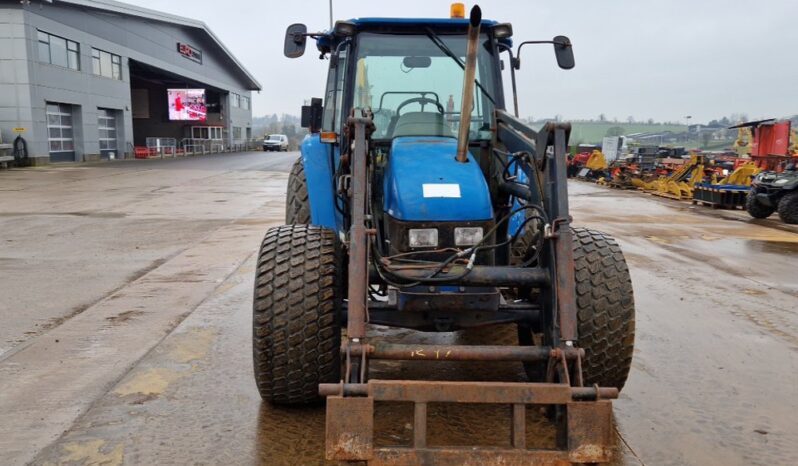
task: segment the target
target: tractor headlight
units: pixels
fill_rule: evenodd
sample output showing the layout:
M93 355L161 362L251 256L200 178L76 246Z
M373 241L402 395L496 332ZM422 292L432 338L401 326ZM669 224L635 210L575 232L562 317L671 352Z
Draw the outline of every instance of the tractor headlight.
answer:
M408 240L410 248L427 247L437 247L438 243L438 230L433 228L434 229L410 229L408 235Z
M471 246L480 242L483 237L483 229L480 227L458 227L454 229L454 235L455 245L460 246Z

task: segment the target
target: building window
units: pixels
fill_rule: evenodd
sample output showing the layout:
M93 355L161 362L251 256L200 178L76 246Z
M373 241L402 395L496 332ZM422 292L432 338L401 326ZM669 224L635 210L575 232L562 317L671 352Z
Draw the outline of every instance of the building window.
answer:
M241 107L241 97L240 95L235 93L231 93L231 97L232 107L237 108Z
M92 47L92 72L96 75L118 80L122 80L121 63L121 56L107 52Z
M192 127L192 138L195 139L200 139L204 140L209 139L209 136L208 127Z
M242 132L242 128L240 127L233 127L233 139L236 140L240 140L241 138Z
M41 62L47 63L67 68L78 71L80 70L80 49L78 43L70 40L41 31L38 31L38 40L39 58Z
M240 100L241 102L241 108L247 110L249 110L250 106L250 101L249 97L241 96Z
M98 123L99 147L101 151L107 151L116 150L117 146L116 124L115 111L107 109L98 109Z
M197 139L201 139L205 140L209 139L214 140L222 140L222 127L216 126L207 127L205 126L196 126L192 128L192 138Z
M112 79L122 80L121 65L121 57L117 55L111 55L111 59Z

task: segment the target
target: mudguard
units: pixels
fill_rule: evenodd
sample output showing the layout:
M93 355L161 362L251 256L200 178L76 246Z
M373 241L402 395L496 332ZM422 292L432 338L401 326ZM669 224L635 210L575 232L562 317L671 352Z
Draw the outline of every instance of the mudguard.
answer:
M335 208L335 193L333 184L334 176L334 170L331 151L336 150L336 146L329 144L321 143L319 133L307 135L301 145L301 156L303 161L309 199L312 224L326 227L340 233L339 221Z
M489 188L479 165L472 155L468 153L468 163L460 163L455 160L457 139L446 137L399 137L394 139L384 176L384 209L387 214L401 221L481 221L494 219Z

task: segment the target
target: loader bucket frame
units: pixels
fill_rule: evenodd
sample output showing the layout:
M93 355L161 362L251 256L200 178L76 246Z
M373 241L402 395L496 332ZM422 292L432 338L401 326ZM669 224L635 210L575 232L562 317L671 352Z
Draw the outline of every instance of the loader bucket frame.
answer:
M535 274L523 275L528 283L541 288L551 312L546 324L551 346L471 346L372 344L365 339L368 320L369 236L375 234L367 226L366 212L370 135L374 128L369 111L355 109L347 121L347 133L353 142L349 157L352 181L350 193L351 219L348 248L349 258L347 336L342 343L343 379L338 383L319 385L319 394L327 397L326 438L326 458L340 461L365 461L373 465L464 464L497 465L593 463L610 461L612 451L612 410L610 400L618 397L618 389L614 387L584 386L582 374L584 351L577 346L577 321L575 295L574 261L567 199L566 150L571 124L547 123L538 133L503 110L496 110L493 118L494 146L500 144L510 152L527 154L520 166L530 181L543 172L538 184L504 183L497 188L506 196L542 203L551 224L546 231L547 245ZM548 362L546 380L534 383L477 382L441 382L406 380L366 380L368 361L377 359L436 361L444 360ZM511 407L511 448L431 447L427 445L427 405L440 402L452 403L502 404ZM411 402L414 406L413 441L409 447L375 447L374 442L374 403L385 401ZM530 450L525 443L525 407L531 404L563 406L565 415L556 418L560 441L557 450Z

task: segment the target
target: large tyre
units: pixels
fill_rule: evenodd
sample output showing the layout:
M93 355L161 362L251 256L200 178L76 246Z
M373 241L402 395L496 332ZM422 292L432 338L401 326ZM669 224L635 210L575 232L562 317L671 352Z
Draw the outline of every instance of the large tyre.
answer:
M309 200L303 162L301 155L294 163L290 172L288 181L286 207L286 224L298 225L301 224L310 224L311 220Z
M798 191L793 191L784 195L779 202L778 207L778 214L782 221L788 224L798 224Z
M318 400L318 383L337 383L340 379L340 344L341 338L340 311L342 298L339 254L333 231L320 227L308 225L287 225L269 229L263 240L258 258L255 283L253 314L253 354L255 379L262 399L279 404L301 404Z
M579 345L585 349L586 355L582 365L585 384L622 388L626 382L632 362L635 328L635 312L632 286L628 268L620 248L613 238L601 232L583 228L573 228L573 237Z
M776 209L775 207L767 206L758 201L755 196L754 192L749 192L746 197L746 209L750 216L754 218L763 219L769 217Z

